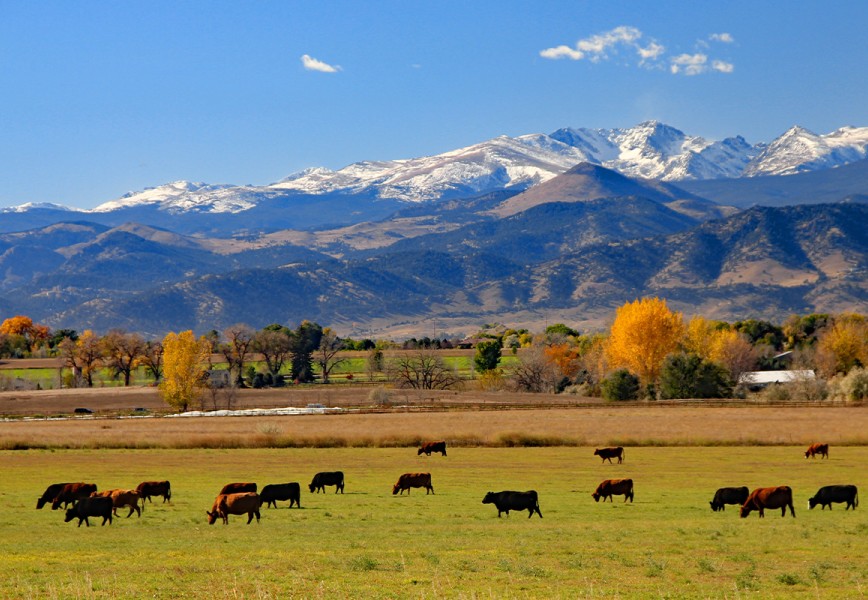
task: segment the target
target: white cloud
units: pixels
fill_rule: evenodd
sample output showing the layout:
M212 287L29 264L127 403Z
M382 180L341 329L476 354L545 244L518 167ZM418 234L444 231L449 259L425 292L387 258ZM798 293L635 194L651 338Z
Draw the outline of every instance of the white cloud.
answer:
M692 76L700 74L708 70L707 64L708 60L707 55L700 53L696 54L683 54L673 57L670 62L670 72L674 74L678 74L682 73L687 76Z
M660 56L664 50L663 46L652 41L644 48L640 46L638 42L643 34L638 28L627 26L620 26L613 29L579 40L574 47L563 45L545 49L539 52L541 57L551 59L589 60L595 62L608 59L610 52L615 52L622 47L635 51L640 60L641 65Z
M305 54L301 58L302 64L304 69L312 71L316 71L326 73L334 73L340 71L342 67L335 65L331 65Z
M731 34L726 32L719 33L714 33L709 36L709 39L713 41L725 43L734 43L735 40Z
M632 65L654 69L664 67L666 47L656 40L651 39L643 43L643 32L637 28L630 26L621 26L577 41L575 46L561 45L545 49L539 52L541 57L551 59L588 60L595 63L617 56L620 51L625 50L629 53L635 53L637 60ZM708 40L697 40L694 54L684 53L668 58L669 70L674 75L694 76L712 71L723 73L732 73L735 67L732 63L717 59L711 60L706 52L709 47ZM711 33L707 39L712 41L724 43L734 43L734 38L729 32Z
M724 73L732 73L734 70L734 64L719 60L714 60L712 63L712 69L719 72Z

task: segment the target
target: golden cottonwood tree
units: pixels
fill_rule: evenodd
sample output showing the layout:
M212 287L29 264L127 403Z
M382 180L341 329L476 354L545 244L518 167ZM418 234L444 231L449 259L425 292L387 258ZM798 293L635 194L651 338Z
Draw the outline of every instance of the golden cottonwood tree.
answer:
M163 379L159 386L164 401L180 412L186 411L193 402L200 398L205 386L204 377L208 367L208 360L210 353L210 344L204 336L197 339L190 330L179 333L170 332L163 340Z
M685 330L681 313L671 311L664 300L656 298L643 298L624 305L617 309L615 320L611 328L606 349L606 356L611 367L625 367L639 376L643 383L652 384L658 381L665 357L677 349L684 336Z
M844 314L835 317L831 325L826 326L820 333L817 348L816 362L821 372L828 377L838 373L847 373L855 366L863 366L868 365L868 323L864 316L856 314Z

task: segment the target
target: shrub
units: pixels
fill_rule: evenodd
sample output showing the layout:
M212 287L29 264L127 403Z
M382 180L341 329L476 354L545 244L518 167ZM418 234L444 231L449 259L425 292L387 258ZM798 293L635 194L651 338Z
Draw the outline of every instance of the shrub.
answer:
M391 393L383 387L376 387L371 390L368 395L368 401L375 405L388 406L391 402Z
M638 398L640 385L639 378L631 373L626 369L620 369L613 372L602 381L601 387L603 398L612 401L617 401L634 400Z
M832 398L850 401L859 401L868 399L868 369L855 367L846 375L842 377L837 377L830 382L830 395Z

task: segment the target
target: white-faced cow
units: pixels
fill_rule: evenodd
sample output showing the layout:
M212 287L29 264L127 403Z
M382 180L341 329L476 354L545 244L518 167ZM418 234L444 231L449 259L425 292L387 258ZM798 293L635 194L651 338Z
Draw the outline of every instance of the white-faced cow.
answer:
M344 474L340 471L334 472L321 472L316 474L309 485L310 493L317 493L320 491L325 494L325 486L336 486L335 493L344 493Z
M809 508L812 509L817 505L821 505L821 510L824 510L827 505L832 510L832 503L846 503L845 510L854 509L858 506L858 488L854 485L830 485L821 487L815 495L809 499Z
M783 518L786 514L786 509L789 508L793 517L795 516L792 498L792 489L788 486L777 486L779 487L758 488L754 489L740 509L740 517L745 518L754 510L758 510L760 518L764 518L764 508L774 509L781 508Z
M535 490L525 491L526 492L512 491L488 492L482 501L483 504L494 504L498 511L498 519L504 511L508 517L511 510L519 511L524 510L529 510L529 519L536 513L542 518L539 506L538 495Z
M228 525L228 518L229 514L236 515L248 514L248 519L247 524L249 525L255 516L258 524L260 520L260 514L259 509L261 505L261 501L258 494L252 492L244 493L230 494L226 495L222 494L217 496L211 511L205 511L208 518L208 524L214 524L218 518L222 519L224 525Z
M430 473L406 473L401 475L393 487L392 495L402 494L405 489L410 495L410 488L426 488L426 495L435 493L434 492Z
M711 509L716 512L725 510L725 505L743 505L749 495L749 489L745 486L740 487L729 487L719 488L716 492L712 501L710 501Z

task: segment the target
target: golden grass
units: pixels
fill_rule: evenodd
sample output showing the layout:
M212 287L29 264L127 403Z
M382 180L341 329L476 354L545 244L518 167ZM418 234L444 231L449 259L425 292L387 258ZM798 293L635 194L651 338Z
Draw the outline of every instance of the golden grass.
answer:
M489 410L467 409L438 412L347 413L326 415L250 417L94 419L51 421L0 421L0 449L47 448L119 448L402 447L415 446L425 439L446 439L451 446L601 446L605 445L646 446L805 445L819 440L834 445L868 445L868 406L804 407L723 407L634 405L590 408L563 408L516 410Z

